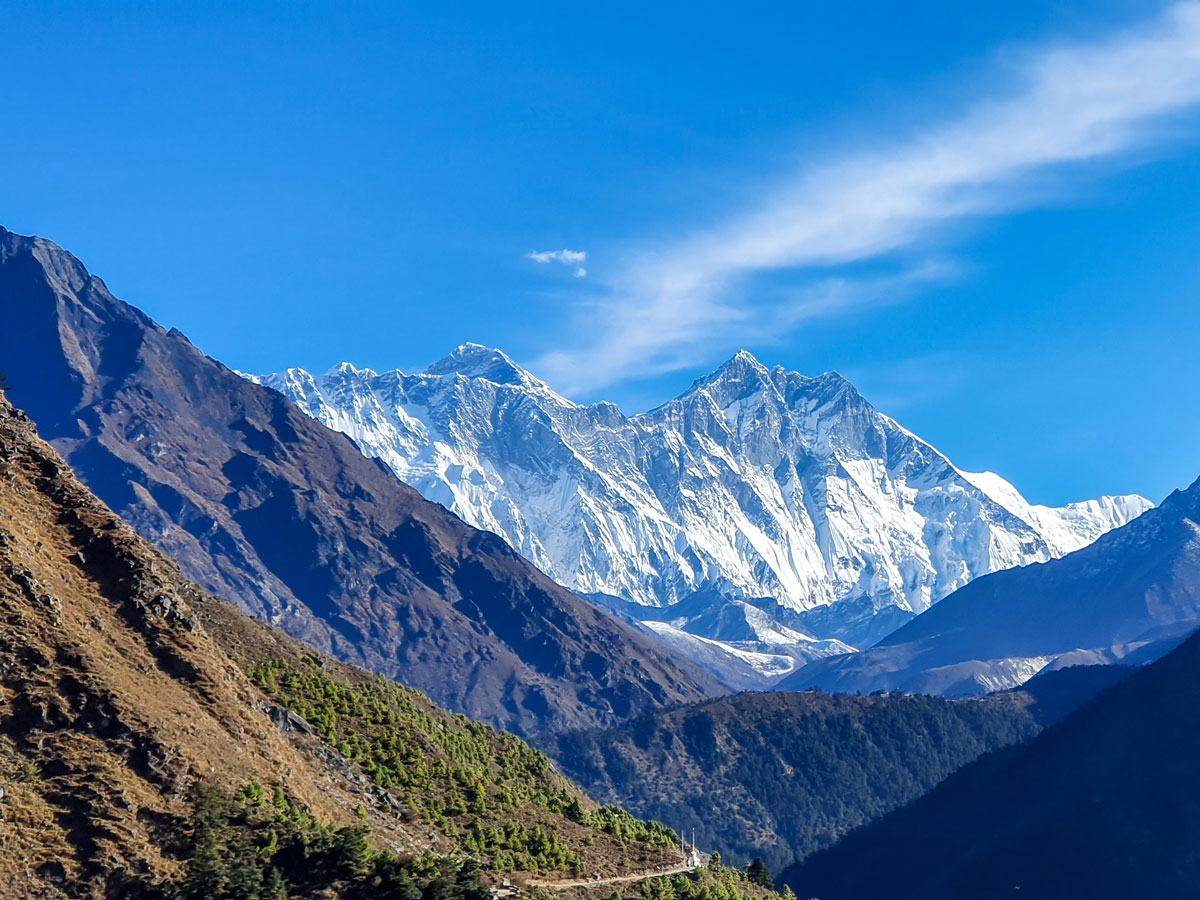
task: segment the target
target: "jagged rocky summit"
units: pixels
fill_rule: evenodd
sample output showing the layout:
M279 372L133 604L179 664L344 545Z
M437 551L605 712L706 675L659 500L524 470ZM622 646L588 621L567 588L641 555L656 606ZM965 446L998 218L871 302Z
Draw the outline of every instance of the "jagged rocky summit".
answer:
M479 528L494 532L555 580L612 608L739 688L767 687L809 660L871 645L979 575L1063 556L1153 506L1139 495L1104 497L1057 508L1033 505L997 474L962 472L937 450L873 407L846 379L834 372L810 378L778 367L769 369L744 350L661 408L628 417L611 403L574 404L497 350L466 343L421 373L377 372L343 363L318 378L299 368L251 379L279 390L317 420L352 437L366 454L384 461L401 479Z

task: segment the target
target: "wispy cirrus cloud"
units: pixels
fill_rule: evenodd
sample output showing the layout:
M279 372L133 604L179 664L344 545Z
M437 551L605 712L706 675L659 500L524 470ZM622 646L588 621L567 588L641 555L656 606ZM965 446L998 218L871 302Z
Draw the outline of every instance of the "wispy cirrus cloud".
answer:
M678 240L635 249L632 262L606 281L607 292L575 309L578 341L531 362L533 370L570 392L586 391L631 378L646 377L701 363L733 344L780 336L806 319L886 299L940 273L921 261L887 281L837 274L838 266L919 254L940 243L955 223L1003 214L1050 200L1042 178L1102 161L1120 164L1169 137L1168 124L1200 104L1200 2L1174 4L1156 18L1094 42L1051 45L1024 51L1004 94L982 98L903 142L880 141L876 147L849 147L834 161L806 168L771 186L758 206ZM751 299L745 283L759 274L786 270L809 274L808 285L774 302Z
M587 269L582 265L587 259L587 251L578 251L567 249L547 251L535 251L528 253L526 258L541 264L546 264L555 262L575 267L574 273L575 277L583 278L587 276Z

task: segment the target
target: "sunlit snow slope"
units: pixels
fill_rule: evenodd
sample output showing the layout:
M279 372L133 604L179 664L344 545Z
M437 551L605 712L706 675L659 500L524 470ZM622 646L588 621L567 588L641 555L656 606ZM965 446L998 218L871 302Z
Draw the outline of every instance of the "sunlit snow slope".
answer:
M836 372L813 377L764 366L744 350L673 400L653 411L630 417L608 402L581 406L566 399L496 350L468 343L419 374L360 370L344 363L318 379L300 368L253 379L282 391L315 419L346 433L428 498L442 503L473 526L494 531L560 583L622 609L657 634L740 687L769 685L805 660L869 645L978 575L1064 555L1151 507L1142 496L1107 497L1058 509L1028 504L1002 477L959 471L939 452L872 406Z

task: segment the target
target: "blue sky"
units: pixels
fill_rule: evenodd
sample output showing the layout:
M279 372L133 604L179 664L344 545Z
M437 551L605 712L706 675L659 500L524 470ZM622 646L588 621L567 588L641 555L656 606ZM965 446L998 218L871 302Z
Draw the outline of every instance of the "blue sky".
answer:
M878 405L966 468L998 470L1037 503L1136 490L1156 500L1200 475L1200 253L1200 11L1193 5L1098 2L776 4L524 4L7 4L0 48L7 74L0 159L0 224L50 237L74 252L115 291L233 367L262 373L296 364L319 372L344 359L377 368L419 369L466 339L501 347L576 400L613 399L630 413L661 403L744 345L766 362L813 374L837 368Z

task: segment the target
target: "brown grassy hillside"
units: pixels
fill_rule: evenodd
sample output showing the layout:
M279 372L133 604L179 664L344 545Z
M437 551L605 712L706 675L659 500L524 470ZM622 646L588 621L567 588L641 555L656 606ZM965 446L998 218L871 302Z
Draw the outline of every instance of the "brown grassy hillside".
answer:
M599 810L552 770L544 757L515 738L440 710L422 695L321 656L205 594L83 487L55 451L37 437L33 424L0 395L0 783L0 897L126 896L149 890L174 897L199 843L194 787L200 784L227 798L253 784L278 797L289 817L349 831L369 826L371 852L470 854L492 871L618 872L657 864L669 855L669 836L614 810ZM271 803L245 801L245 822L273 828ZM235 832L225 829L219 851L234 846ZM285 708L307 711L312 723Z

